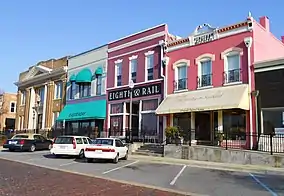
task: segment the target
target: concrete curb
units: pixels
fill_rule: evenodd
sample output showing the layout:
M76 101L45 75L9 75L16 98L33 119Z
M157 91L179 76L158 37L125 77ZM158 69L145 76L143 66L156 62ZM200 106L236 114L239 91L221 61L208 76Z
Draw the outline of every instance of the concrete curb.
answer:
M270 174L284 174L284 168L275 168L266 166L256 165L242 165L226 163L222 163L203 161L189 160L179 159L160 157L155 157L139 155L131 155L130 154L129 159L135 160L139 160L143 162L163 163L165 164L186 165L193 167L221 170L232 171L237 171L248 172Z

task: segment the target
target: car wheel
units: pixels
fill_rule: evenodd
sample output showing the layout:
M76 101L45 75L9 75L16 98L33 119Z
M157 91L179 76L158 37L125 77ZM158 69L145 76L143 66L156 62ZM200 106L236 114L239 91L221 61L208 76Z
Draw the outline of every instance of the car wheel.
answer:
M33 143L30 147L29 151L32 152L34 152L36 149L36 147Z
M9 149L10 152L14 152L16 150L12 149Z
M86 161L87 159L87 163L92 163L93 161L93 159L91 158L87 158Z
M114 164L118 163L119 159L119 155L117 154L115 158L113 159L113 163L116 163Z
M52 144L49 144L48 146L48 150L51 150L52 148Z
M84 152L83 148L80 152L78 157L81 159L82 159L86 156L84 156Z
M125 157L123 157L123 160L127 160L128 158L128 152L127 150Z

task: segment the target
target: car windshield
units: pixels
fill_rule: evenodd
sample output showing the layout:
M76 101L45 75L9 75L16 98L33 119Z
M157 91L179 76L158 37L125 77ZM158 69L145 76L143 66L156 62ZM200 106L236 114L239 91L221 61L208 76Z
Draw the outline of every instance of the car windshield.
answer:
M30 137L27 135L16 135L11 138L13 139L26 139Z
M95 139L94 141L93 139L93 144L108 145L113 146L113 140L111 139Z
M73 137L60 137L56 138L56 139L54 143L57 144L72 144L73 142Z

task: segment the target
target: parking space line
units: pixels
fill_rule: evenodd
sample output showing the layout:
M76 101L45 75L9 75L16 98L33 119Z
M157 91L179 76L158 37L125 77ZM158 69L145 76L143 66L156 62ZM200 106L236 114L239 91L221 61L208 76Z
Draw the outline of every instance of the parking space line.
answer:
M28 159L25 161L29 161L38 160L45 159L45 157L40 157L38 158L34 158Z
M181 175L187 166L185 164L179 172L170 183L170 185L174 185L175 184L177 180Z
M109 170L104 172L101 174L106 174L112 172L123 168L137 163L140 161L138 160L136 161L125 165Z
M72 161L74 162L71 162L59 165L61 167L73 164L77 164L79 162Z
M278 194L276 193L265 184L259 180L256 176L251 173L248 174L260 185L266 190L273 196L278 196Z

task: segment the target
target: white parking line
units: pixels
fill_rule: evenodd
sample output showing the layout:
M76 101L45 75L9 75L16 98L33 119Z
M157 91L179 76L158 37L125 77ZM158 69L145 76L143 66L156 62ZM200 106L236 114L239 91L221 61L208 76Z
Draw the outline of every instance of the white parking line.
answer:
M187 166L185 164L182 169L180 171L170 183L170 185L174 185L179 177L180 177L183 172Z
M123 168L137 163L140 161L138 159L137 161L124 165L120 167L115 168L104 172L101 174L106 174L112 172Z
M44 157L37 157L39 158L34 158L28 159L25 161L31 161L36 160L47 159Z
M77 164L79 162L72 161L74 162L71 162L59 165L61 167L73 164Z

